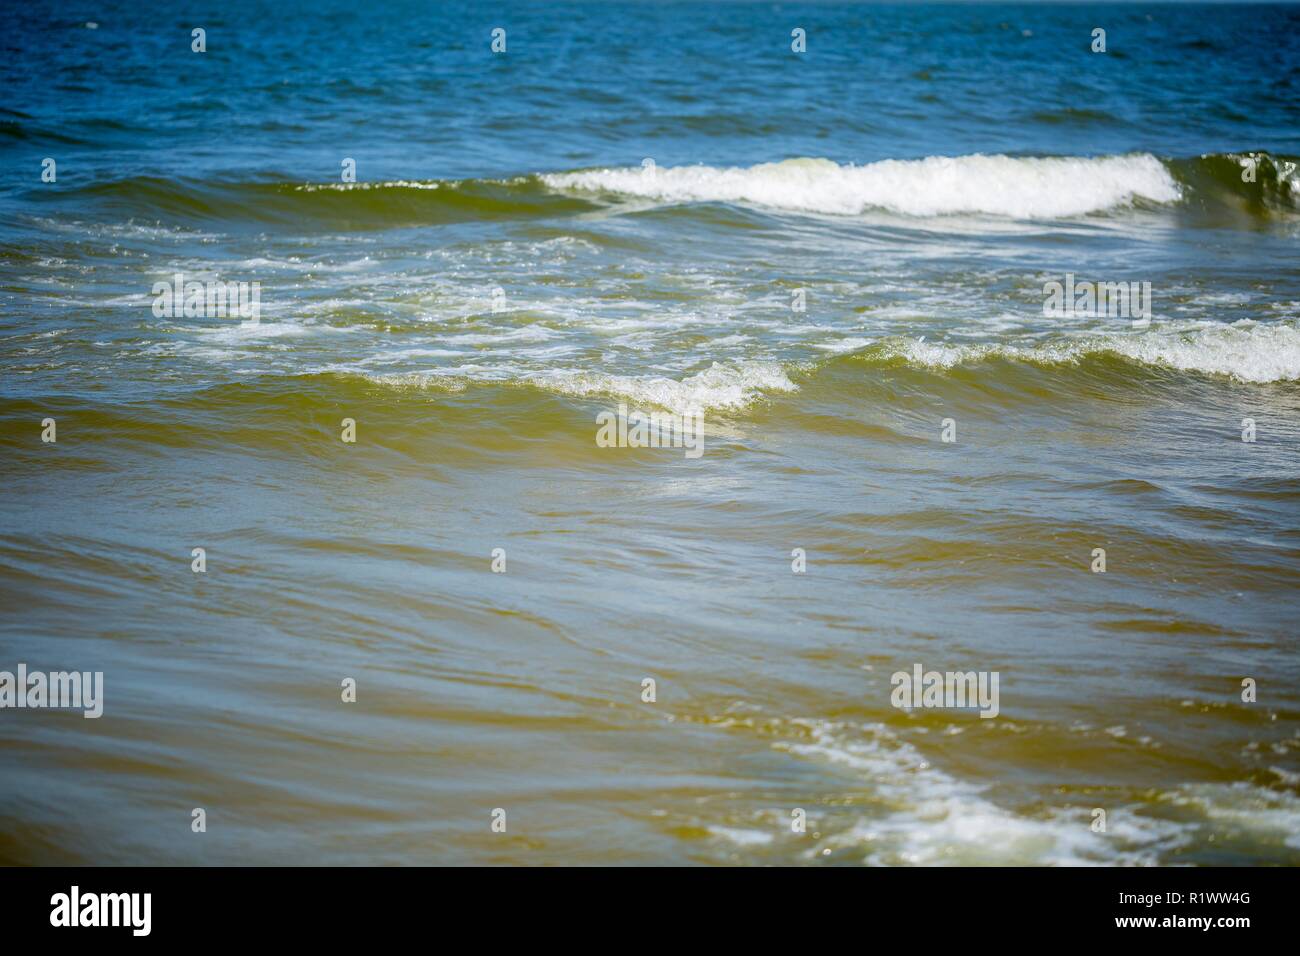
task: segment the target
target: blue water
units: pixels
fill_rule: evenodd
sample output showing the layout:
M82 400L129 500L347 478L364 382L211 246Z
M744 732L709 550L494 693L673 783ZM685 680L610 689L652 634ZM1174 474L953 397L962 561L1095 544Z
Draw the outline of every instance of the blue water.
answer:
M843 163L989 152L1016 155L1097 155L1144 151L1171 158L1258 149L1292 156L1300 151L1300 12L1291 6L1154 4L972 5L653 3L327 3L193 3L183 13L136 3L66 3L52 16L35 6L12 9L3 70L6 191L20 194L46 154L60 159L60 180L72 185L140 175L321 180L336 178L344 155L357 159L360 178L373 181L483 177L637 163L743 165L798 156L823 156ZM507 54L490 55L491 30L506 29ZM807 54L791 54L790 30L807 30ZM191 53L189 32L207 29L207 53ZM1107 53L1090 52L1095 27L1107 30ZM98 29L71 29L90 20Z

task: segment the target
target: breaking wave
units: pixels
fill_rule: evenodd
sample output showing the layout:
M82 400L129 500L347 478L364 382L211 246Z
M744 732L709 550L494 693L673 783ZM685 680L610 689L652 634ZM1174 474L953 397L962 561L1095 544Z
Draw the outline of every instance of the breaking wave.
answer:
M526 174L513 177L361 182L218 182L135 177L68 190L66 196L79 204L100 204L108 211L196 224L225 221L377 229L427 224L567 217L590 212L603 200L641 199L665 204L742 203L780 211L846 216L877 210L915 217L978 215L1034 220L1075 217L1137 206L1148 207L1179 203L1264 217L1296 211L1300 197L1300 167L1294 159L1261 153L1208 154L1197 158L1168 160L1142 153L1102 157L1014 157L1002 155L936 156L853 165L817 158L797 158L745 167L682 166L653 168L631 167ZM1248 166L1252 181L1241 179Z
M1300 380L1300 328L1290 324L1265 325L1244 321L1232 324L1206 325L1183 330L1153 329L1137 333L1094 334L1035 345L935 343L909 339L893 340L868 347L854 356L885 361L902 359L909 365L941 369L999 359L1046 365L1073 363L1096 357L1116 357L1136 364L1226 377L1250 384Z
M671 202L748 202L777 209L852 216L874 208L914 216L986 214L1026 219L1068 217L1103 211L1138 201L1169 203L1181 199L1182 191L1167 167L1150 154L1096 158L1016 158L997 154L882 161L860 166L838 164L826 159L795 159L746 167L687 166L657 169L607 169L542 176L542 180L554 189L627 195Z

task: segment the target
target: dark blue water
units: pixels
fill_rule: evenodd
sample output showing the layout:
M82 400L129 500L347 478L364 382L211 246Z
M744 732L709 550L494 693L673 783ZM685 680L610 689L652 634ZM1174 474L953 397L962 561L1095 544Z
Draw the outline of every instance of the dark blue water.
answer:
M72 185L143 175L321 180L336 178L342 157L356 158L361 179L375 180L487 177L603 165L635 165L648 155L661 164L741 165L815 155L846 163L989 152L1017 155L1097 155L1144 151L1172 158L1252 150L1300 153L1300 11L1288 6L1151 4L949 5L661 3L261 3L236 1L210 4L65 3L53 14L35 5L10 11L0 78L4 91L4 187L10 195L25 193L47 154L60 159L60 180ZM790 32L798 26L807 32L807 53L792 55ZM189 51L193 27L207 29L207 53ZM491 30L506 29L507 52L491 55ZM1106 29L1107 53L1091 53L1092 29Z

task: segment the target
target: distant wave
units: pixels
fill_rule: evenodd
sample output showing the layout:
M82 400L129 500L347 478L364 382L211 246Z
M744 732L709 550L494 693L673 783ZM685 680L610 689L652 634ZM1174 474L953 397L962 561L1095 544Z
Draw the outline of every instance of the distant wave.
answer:
M1096 158L1015 158L997 154L882 161L861 166L841 165L825 159L794 159L748 167L687 166L655 169L607 169L542 176L543 181L555 189L622 194L672 202L704 201L747 202L779 209L851 216L874 208L914 216L986 214L1023 218L1059 218L1098 212L1142 200L1167 204L1181 199L1181 188L1165 164L1150 154Z
M132 216L159 216L193 225L219 222L298 225L309 224L328 228L379 229L471 221L513 220L581 213L594 208L590 202L549 191L534 175L502 180L481 179L342 183L244 182L212 182L141 177L99 183L66 192L67 197L80 203L97 203L115 212L125 211Z
M806 157L746 167L679 166L646 170L639 166L521 175L513 178L341 183L267 182L211 182L142 177L104 182L62 192L62 197L78 203L100 204L114 214L161 217L191 224L217 222L285 223L372 229L460 222L564 217L591 212L603 202L647 200L665 204L739 203L781 211L851 216L874 210L919 217L971 214L1024 219L1066 218L1143 205L1185 204L1263 216L1300 209L1300 162L1263 153L1210 154L1190 159L1164 160L1144 153L1123 156L1032 158L986 155L882 161L859 166ZM1255 181L1244 182L1241 175L1250 165Z

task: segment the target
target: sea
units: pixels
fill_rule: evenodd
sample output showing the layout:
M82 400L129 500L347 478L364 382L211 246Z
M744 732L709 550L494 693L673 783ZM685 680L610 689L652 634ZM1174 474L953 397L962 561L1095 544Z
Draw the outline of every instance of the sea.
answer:
M480 3L229 0L176 4L73 0L5 6L0 70L0 864L619 865L1298 865L1300 842L1300 7L1262 4ZM102 677L102 715L15 684L19 668ZM988 706L905 689L930 673L981 679Z

